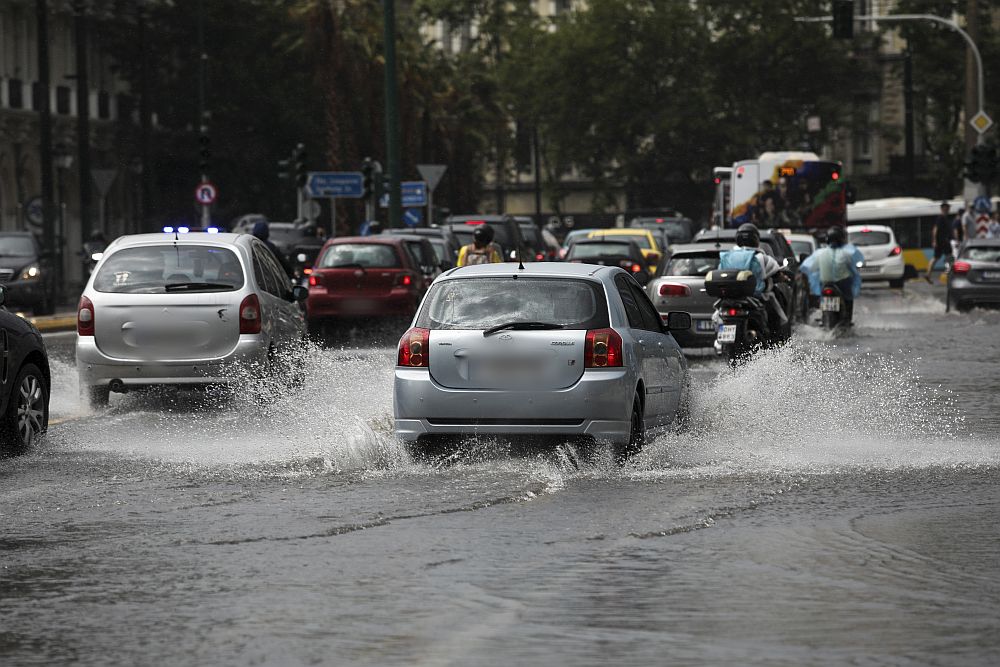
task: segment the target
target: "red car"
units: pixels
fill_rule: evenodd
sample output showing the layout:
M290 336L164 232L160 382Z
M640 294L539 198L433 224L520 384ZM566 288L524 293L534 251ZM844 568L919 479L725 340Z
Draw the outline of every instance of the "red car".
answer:
M311 332L320 331L324 320L399 316L412 317L429 285L437 273L427 273L428 266L421 263L421 256L434 255L431 247L420 249L405 237L381 236L343 237L330 240L321 249L309 278L309 295L306 303L307 319Z

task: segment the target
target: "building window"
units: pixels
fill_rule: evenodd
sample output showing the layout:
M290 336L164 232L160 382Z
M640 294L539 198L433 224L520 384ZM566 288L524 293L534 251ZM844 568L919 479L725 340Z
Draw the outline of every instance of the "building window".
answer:
M110 119L110 94L106 91L103 90L98 92L98 117L101 119Z
M23 94L23 82L19 79L11 79L7 81L8 87L8 103L10 108L15 109L22 109L24 105Z
M63 115L69 115L71 112L71 91L69 87L65 86L58 86L56 89L56 113Z

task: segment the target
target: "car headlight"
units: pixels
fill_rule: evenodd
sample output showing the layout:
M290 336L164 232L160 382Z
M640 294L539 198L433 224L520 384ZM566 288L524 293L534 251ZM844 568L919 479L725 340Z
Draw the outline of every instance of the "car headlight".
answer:
M37 264L33 264L24 268L20 276L20 280L30 280L35 279L39 277L41 272L40 268Z

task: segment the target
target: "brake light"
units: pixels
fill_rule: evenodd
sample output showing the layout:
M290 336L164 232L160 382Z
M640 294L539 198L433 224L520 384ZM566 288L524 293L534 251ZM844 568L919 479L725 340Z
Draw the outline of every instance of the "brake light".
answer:
M95 313L92 301L87 296L82 296L78 306L78 312L77 331L79 336L95 336Z
M663 223L664 221L664 219L662 218L656 218L656 222L659 223Z
M250 294L243 299L240 306L239 314L240 334L259 334L261 330L262 315L259 300L256 294Z
M544 261L545 257L545 255L541 253L537 253L536 256L536 261Z
M687 285L675 283L665 283L660 285L659 290L659 296L676 297L686 297L691 295L690 289Z
M835 171L831 173L831 179L835 181L839 179L839 173Z
M622 340L620 336L614 329L608 329L588 330L586 335L584 353L584 368L620 367L623 365L622 356Z
M952 272L956 274L967 274L971 270L971 266L968 262L960 261L955 261L952 267Z
M404 287L411 287L413 284L413 277L409 274L404 273L400 275L396 282L397 286Z
M319 285L319 277L315 274L310 274L308 279L308 283L310 287L315 287Z
M397 366L406 367L421 367L425 368L429 366L428 342L429 338L429 329L415 327L408 330L401 338L398 345Z
M308 276L312 274L314 269L306 267L308 268L303 268L303 274Z
M485 220L469 220L464 223L467 225L481 225L485 224Z
M631 269L632 273L637 273L641 271L642 269L641 265L637 264L632 264Z
M739 316L747 315L746 311L741 310L736 308L729 308L726 312L727 315L732 317Z
M825 296L834 296L835 294L834 290L831 288L824 288L822 291L822 295Z
M890 251L889 256L891 257L900 255L902 251L901 252L901 247L897 245Z

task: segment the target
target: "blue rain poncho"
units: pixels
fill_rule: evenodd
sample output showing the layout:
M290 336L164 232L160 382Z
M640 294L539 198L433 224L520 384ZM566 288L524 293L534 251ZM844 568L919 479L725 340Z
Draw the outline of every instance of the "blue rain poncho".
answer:
M808 257L802 264L800 268L808 276L810 291L814 296L819 296L824 283L833 283L852 278L852 289L851 300L856 299L860 292L862 280L858 265L864 264L864 257L854 244L849 243L837 248L827 247L821 248Z

